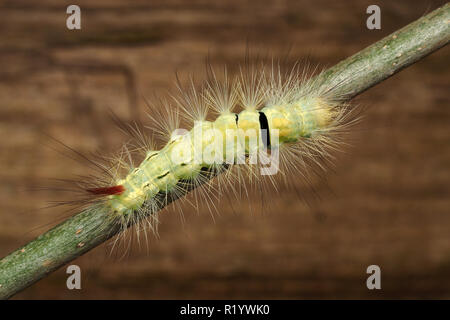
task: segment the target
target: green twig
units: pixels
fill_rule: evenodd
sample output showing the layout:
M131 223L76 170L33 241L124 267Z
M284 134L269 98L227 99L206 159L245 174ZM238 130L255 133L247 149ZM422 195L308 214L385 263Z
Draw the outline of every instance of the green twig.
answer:
M0 298L5 299L10 297L44 277L70 261L90 250L118 233L120 227L113 221L108 219L109 213L107 208L99 206L88 208L57 226L0 260ZM448 4L436 10L388 36L322 73L324 82L344 84L341 90L348 100L359 94L448 43L450 39L450 5ZM170 202L176 199L170 197Z

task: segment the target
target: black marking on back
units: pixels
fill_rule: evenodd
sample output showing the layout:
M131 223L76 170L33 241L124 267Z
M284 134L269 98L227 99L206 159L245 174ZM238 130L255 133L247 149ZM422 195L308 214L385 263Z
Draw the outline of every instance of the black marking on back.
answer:
M270 148L271 144L269 130L269 126L267 118L264 112L259 112L259 120L261 133L261 137L264 145L266 148Z
M150 155L145 159L147 161L153 157L157 155L158 155L158 153L154 153Z
M160 179L166 176L171 172L169 171L168 171L163 174L159 176L157 176L157 179Z

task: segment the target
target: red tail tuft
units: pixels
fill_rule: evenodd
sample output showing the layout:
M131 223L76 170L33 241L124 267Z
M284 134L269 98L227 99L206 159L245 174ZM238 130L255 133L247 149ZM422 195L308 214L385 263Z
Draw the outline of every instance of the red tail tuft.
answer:
M89 189L85 190L88 191L90 193L98 195L118 195L122 194L125 190L125 189L122 185L118 185L116 186L106 187Z

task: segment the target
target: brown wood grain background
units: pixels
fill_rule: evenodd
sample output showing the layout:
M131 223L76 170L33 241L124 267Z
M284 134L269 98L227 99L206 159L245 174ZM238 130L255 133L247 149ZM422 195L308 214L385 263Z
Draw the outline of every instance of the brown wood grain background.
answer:
M123 250L110 251L111 245L102 246L73 262L82 268L82 291L69 291L65 285L65 267L20 294L16 298L56 298L79 299L139 298L150 299L173 298L450 298L450 168L449 49L443 49L365 93L357 101L369 107L362 125L354 132L354 147L340 158L327 184L316 186L320 197L307 206L294 191L282 188L281 193L266 195L264 205L256 194L239 200L225 198L216 203L220 213L212 218L206 206L195 210L188 205L182 205L184 220L176 206L160 216L159 240L151 235L148 245L135 243L123 258ZM116 150L125 139L108 116L110 108L126 122L139 117L145 122L146 99L165 95L168 89L174 89L175 72L184 75L193 73L201 79L206 56L217 66L227 63L231 69L244 61L247 44L265 54L284 55L287 51L291 60L306 58L313 64L332 65L441 5L445 1L333 1L329 0L191 1L76 1L82 11L82 31L68 31L65 26L67 4L57 0L0 2L0 216L0 257L30 240L70 214L59 208L37 210L59 196L47 190L33 190L47 184L49 178L68 178L84 172L84 167L49 148L44 132L85 153L100 150ZM382 273L382 290L376 292L366 289L366 267L373 264L380 265ZM366 30L366 7L377 3L382 9L382 30ZM309 192L299 180L299 190L307 196Z

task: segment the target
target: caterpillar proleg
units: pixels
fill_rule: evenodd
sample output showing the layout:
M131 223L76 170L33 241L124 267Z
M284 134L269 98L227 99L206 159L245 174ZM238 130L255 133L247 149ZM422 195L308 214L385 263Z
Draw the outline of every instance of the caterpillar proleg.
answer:
M287 181L295 176L308 181L313 165L323 171L327 162L333 162L333 153L340 149L341 137L338 133L344 132L356 119L351 109L335 91L341 84L323 86L319 77L307 79L307 72L296 65L287 72L283 72L281 66L273 64L268 68L264 66L241 69L239 75L231 79L225 70L221 80L210 67L208 80L198 91L191 80L188 90L179 85L180 97L173 96L174 107L164 100L162 107L168 113L163 124L159 118L156 124L160 132L172 133L162 149L150 148L151 143L140 143L145 156L138 166L126 165L126 173L123 177L115 173L109 175L113 177L106 185L84 188L87 192L109 207L113 218L127 226L145 217L154 216L170 194L181 197L191 189L209 182L212 177L221 174L219 181L219 191L225 183L234 190L249 180L255 184L263 176L268 176L271 184L276 185L275 176L280 175ZM180 112L193 123L189 130L178 129ZM125 130L144 141L148 140L140 130L126 125ZM206 120L209 109L216 114L214 119ZM119 160L114 166L124 166L124 160ZM150 117L156 119L150 110ZM294 176L290 173L294 171L298 171Z

